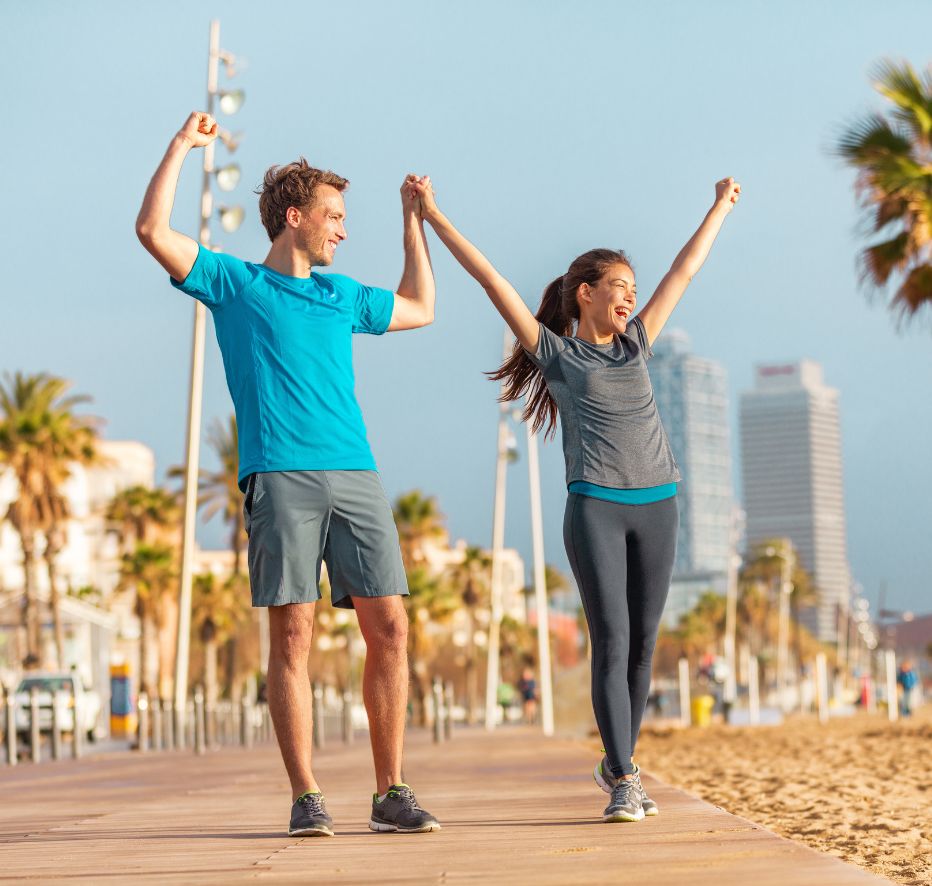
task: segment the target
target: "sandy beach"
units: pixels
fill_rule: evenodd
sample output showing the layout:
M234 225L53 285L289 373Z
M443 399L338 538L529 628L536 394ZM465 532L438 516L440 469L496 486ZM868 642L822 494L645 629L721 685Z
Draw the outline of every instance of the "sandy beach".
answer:
M890 724L882 714L834 719L822 727L812 718L792 718L779 726L754 728L713 725L704 729L645 727L638 745L637 759L647 772L719 806L765 826L779 834L831 854L902 884L932 884L932 706L926 705L910 719Z

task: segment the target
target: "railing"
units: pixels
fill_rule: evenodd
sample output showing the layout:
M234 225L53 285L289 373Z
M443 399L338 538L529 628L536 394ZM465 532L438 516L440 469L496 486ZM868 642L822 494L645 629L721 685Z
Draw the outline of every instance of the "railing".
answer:
M190 749L199 754L223 747L248 747L273 741L274 729L268 704L244 697L237 703L227 700L207 703L202 687L197 687L187 705L184 735L176 731L176 719L172 699L149 698L146 693L140 693L137 704L138 724L134 749L145 754ZM0 723L3 733L2 756L9 765L17 765L25 748L29 762L41 763L45 747L52 761L69 756L76 759L83 755L83 731L78 720L77 700L71 693L57 692L52 697L50 725L44 727L38 689L33 688L27 705L19 706L15 692L8 690L0 711ZM313 746L318 750L338 736L344 746L355 742L354 693L312 683L313 712L312 723ZM443 684L438 677L432 681L429 710L434 742L450 741L454 735L453 724L454 696L452 683ZM67 750L61 712L65 708L72 710L74 718ZM43 743L43 734L48 734L48 741Z
M78 702L74 692L55 691L50 694L49 717L48 729L43 729L43 707L40 703L40 691L38 687L31 687L28 704L23 708L28 717L21 717L16 693L8 688L3 706L3 755L8 765L15 765L19 762L20 736L25 737L29 762L38 763L43 760L43 731L49 734L48 750L51 760L61 760L66 756L65 743L65 729L62 720L62 709L72 710L72 727L70 731L70 750L67 755L75 759L83 755L83 725L79 721Z
M189 748L200 754L216 748L234 746L248 747L270 741L274 734L268 706L265 702L253 702L246 695L238 703L227 700L207 703L203 691L197 687L186 711L184 736L177 734L175 729L176 719L172 700L151 698L141 692L138 701L138 723L136 748L142 753L178 750Z

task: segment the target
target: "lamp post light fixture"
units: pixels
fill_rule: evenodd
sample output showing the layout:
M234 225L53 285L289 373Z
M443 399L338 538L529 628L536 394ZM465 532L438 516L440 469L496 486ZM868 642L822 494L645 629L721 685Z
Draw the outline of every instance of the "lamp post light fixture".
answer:
M216 93L219 97L219 106L221 111L227 115L233 115L241 108L245 100L245 92L240 89L229 91L222 91Z
M219 188L223 191L227 192L232 191L236 187L240 180L241 174L241 170L238 164L232 163L218 169L214 173Z
M175 734L181 743L185 734L190 645L192 585L196 521L203 392L206 310L200 301L195 300L184 478L184 500L174 687ZM234 56L220 48L220 21L213 20L210 26L206 112L213 117L215 100L219 96L221 112L232 114L241 107L246 95L242 90L220 91L218 85L220 62L224 63L228 75L234 73ZM218 170L214 168L215 140L204 147L200 211L199 243L205 248L211 248L210 225L212 206L211 182L215 176L221 189L230 190L239 181L239 167L232 164ZM220 209L220 223L226 232L234 231L243 220L244 212L240 206Z
M218 215L221 227L227 233L233 233L240 227L245 217L245 212L243 208L239 206L230 207L222 206L218 210Z

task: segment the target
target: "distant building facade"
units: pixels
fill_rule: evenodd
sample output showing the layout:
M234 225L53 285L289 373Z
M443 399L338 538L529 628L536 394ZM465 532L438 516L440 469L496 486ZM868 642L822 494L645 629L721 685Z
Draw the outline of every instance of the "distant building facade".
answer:
M835 641L840 612L847 612L851 581L847 556L838 390L825 385L820 364L806 360L796 363L757 366L754 389L742 393L740 404L740 425L743 493L749 546L765 539L783 537L791 539L803 567L811 574L818 593L818 604L803 616L808 628L822 641Z
M674 574L664 620L671 627L693 606L704 591L726 592L728 568L733 546L733 528L736 518L733 486L727 372L719 362L692 354L688 334L676 329L664 332L655 343L649 367L654 395L663 424L683 479L678 488L680 518Z

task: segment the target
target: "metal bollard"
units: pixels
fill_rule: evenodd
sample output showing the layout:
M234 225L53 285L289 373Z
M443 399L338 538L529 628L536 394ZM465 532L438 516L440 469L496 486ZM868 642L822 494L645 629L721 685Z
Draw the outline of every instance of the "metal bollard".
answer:
M445 688L445 700L444 735L446 741L452 740L453 730L454 686L452 681L448 681Z
M691 723L690 698L690 676L689 661L684 657L679 659L678 664L678 673L680 708L680 719L681 725L688 727Z
M152 744L153 750L158 751L162 750L163 744L162 712L160 699L156 697L152 701Z
M145 692L140 692L137 703L138 717L138 750L143 753L148 752L149 748L149 706L148 697Z
M352 713L353 699L351 691L347 689L342 693L342 736L344 744L348 745L353 743L354 737Z
M231 701L223 704L223 724L222 731L224 744L230 744L233 731L233 706Z
M253 742L251 711L251 705L248 696L244 695L241 700L240 709L240 742L243 747L250 748Z
M11 687L6 694L6 741L7 761L10 766L18 764L18 742L16 718L16 695Z
M323 713L323 689L320 684L314 683L312 689L312 697L313 701L312 710L312 725L313 747L319 749L325 747L324 711Z
M194 705L194 737L193 746L196 754L203 755L206 750L206 730L204 696L203 692L199 686L195 690L193 703Z
M174 749L174 713L172 700L165 700L161 701L162 715L162 725L164 730L163 739L163 749L170 751Z
M212 748L217 744L216 715L215 704L205 700L203 713L204 721L204 735L205 747Z
M32 686L30 693L30 756L31 762L36 763L40 762L41 758L40 744L41 738L39 714L38 687Z
M174 749L181 750L192 745L187 740L187 732L191 722L191 718L187 717L187 704L186 702L180 707L174 707L173 728L173 733Z
M432 684L433 716L433 739L435 743L439 743L443 741L443 693L441 681L435 677Z
M759 675L759 662L756 656L749 657L748 684L749 725L760 725L760 720Z
M241 726L241 706L231 699L230 704L230 725L229 744L236 744L240 742Z
M196 750L195 746L197 739L197 712L195 703L193 699L188 703L188 711L186 719L187 736L186 747Z
M72 709L73 713L72 746L72 757L77 760L82 756L83 748L83 730L84 724L80 721L76 690L72 683Z
M57 690L52 693L51 724L52 756L53 761L62 759L62 738L61 729L62 725L59 711L63 693Z

